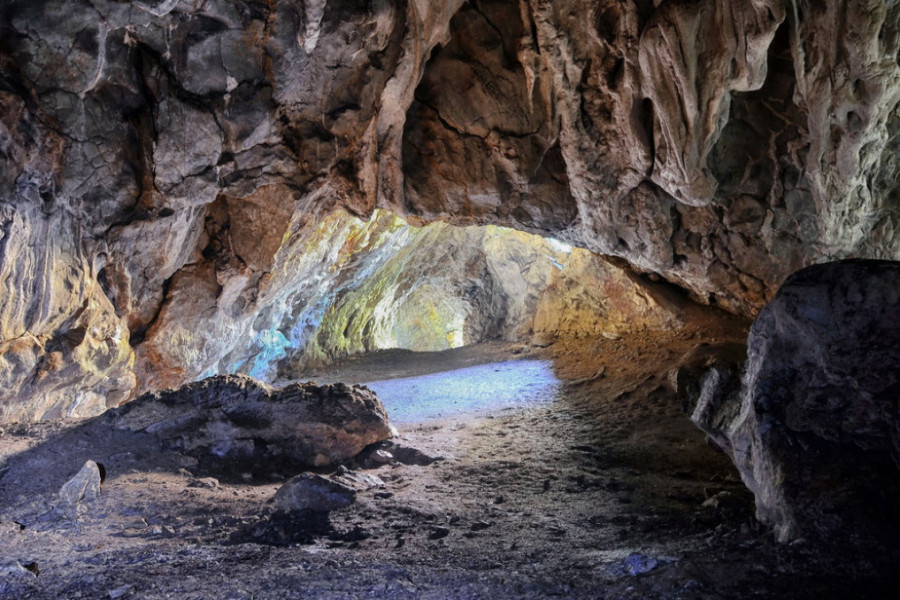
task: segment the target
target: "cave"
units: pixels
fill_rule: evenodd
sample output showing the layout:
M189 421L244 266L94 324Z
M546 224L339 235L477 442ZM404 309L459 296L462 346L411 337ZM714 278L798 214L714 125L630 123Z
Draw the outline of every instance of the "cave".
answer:
M900 47L900 4L890 1L558 0L5 0L0 15L0 599L298 598L894 598L900 588Z

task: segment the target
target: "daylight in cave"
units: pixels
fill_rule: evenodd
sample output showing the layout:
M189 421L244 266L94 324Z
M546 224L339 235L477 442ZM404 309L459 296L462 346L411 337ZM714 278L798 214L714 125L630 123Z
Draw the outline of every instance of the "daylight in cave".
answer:
M616 0L4 0L0 5L0 599L568 598L572 599L895 598L900 578L900 106L900 4L894 1L718 0L635 2Z

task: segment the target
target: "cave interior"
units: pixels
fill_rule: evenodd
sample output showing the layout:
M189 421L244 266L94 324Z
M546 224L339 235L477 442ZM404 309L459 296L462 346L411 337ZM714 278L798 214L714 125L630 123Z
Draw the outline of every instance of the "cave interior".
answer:
M298 598L897 598L900 532L900 3L790 0L559 0L5 0L0 15L0 599Z

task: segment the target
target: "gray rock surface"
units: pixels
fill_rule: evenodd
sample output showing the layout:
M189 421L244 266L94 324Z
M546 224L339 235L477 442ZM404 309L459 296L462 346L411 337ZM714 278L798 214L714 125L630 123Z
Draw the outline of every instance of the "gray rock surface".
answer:
M62 504L74 508L81 504L87 504L93 502L100 494L102 479L99 466L94 460L88 460L75 476L64 484L59 491L59 497Z
M356 501L356 492L352 487L326 477L310 473L304 473L289 480L278 489L274 497L274 504L276 509L288 512L310 511L319 512L328 512L346 507Z
M240 339L269 304L301 295L317 282L292 278L309 226L339 206L364 217L380 206L421 222L496 223L557 236L689 289L696 299L749 315L762 308L788 274L815 262L848 256L900 259L900 111L900 5L886 0L649 2L512 0L376 2L273 1L7 0L0 11L0 242L0 418L8 421L97 414L141 391L183 384L223 357L215 340ZM184 325L177 337L162 322Z
M846 543L876 540L892 543L900 530L896 501L900 488L900 262L853 260L812 266L791 276L753 325L749 338L748 360L739 390L722 370L712 370L704 378L693 420L731 455L745 483L755 493L758 518L772 526L782 541L800 538Z
M156 437L163 446L196 458L202 467L217 473L234 474L245 472L269 474L305 466L322 466L341 463L355 456L367 446L392 437L387 415L374 393L363 386L298 384L276 389L246 376L219 376L186 385L178 389L147 394L107 415L117 429L146 433Z

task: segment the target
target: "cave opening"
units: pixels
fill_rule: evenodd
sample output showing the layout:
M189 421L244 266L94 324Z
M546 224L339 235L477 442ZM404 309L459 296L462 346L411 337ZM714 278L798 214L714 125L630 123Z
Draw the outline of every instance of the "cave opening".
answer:
M392 417L407 422L444 416L539 404L554 399L560 385L546 349L561 341L576 342L599 338L616 340L635 332L651 330L666 331L683 326L676 301L618 263L554 238L492 225L457 226L441 222L414 226L388 211L377 210L366 220L338 210L301 233L304 254L292 268L292 284L257 314L255 320L225 348L219 340L218 358L201 370L189 364L186 371L200 373L197 379L225 373L242 373L278 386L294 381L363 383L377 391Z
M218 357L205 365L183 365L186 372L199 372L200 378L222 373L244 373L271 383L313 376L337 363L380 351L438 352L486 343L503 343L545 347L559 339L618 336L625 331L678 326L673 301L646 289L644 282L622 266L556 239L492 225L462 227L439 222L416 227L389 212L377 210L367 221L338 210L302 233L303 255L285 259L284 269L291 271L291 280L281 293L259 309L253 322L218 350Z

